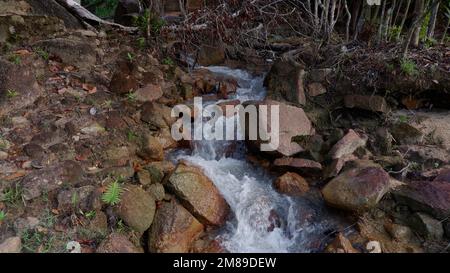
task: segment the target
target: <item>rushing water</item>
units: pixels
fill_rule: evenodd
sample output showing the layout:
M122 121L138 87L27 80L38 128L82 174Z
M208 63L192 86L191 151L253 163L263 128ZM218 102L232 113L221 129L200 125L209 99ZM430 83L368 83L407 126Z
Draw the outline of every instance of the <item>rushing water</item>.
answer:
M195 141L193 151L188 155L179 153L175 155L177 159L184 159L197 166L201 167L205 173L214 183L230 206L233 213L226 225L220 232L217 238L228 251L237 253L254 252L276 252L280 253L291 252L310 252L320 249L327 238L325 232L333 228L336 223L334 217L327 212L319 198L314 198L318 193L313 191L305 198L294 198L278 194L272 187L273 177L265 170L246 161L245 156L245 146L241 142L209 141ZM238 80L239 86L236 95L231 99L238 99L242 102L250 100L262 100L265 96L265 92L262 75L256 77L245 71L221 67L207 67L212 72L233 77ZM225 152L230 147L236 151L231 156Z

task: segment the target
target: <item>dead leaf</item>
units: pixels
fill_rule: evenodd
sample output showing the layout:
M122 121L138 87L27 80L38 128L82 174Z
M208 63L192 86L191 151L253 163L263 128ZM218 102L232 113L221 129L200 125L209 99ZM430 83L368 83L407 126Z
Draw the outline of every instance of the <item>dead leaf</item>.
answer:
M14 51L14 54L21 56L23 56L30 55L31 53L31 52L25 49L21 49L21 50Z
M82 86L82 88L90 94L96 93L97 91L97 90L96 86L91 85L86 83L83 83Z

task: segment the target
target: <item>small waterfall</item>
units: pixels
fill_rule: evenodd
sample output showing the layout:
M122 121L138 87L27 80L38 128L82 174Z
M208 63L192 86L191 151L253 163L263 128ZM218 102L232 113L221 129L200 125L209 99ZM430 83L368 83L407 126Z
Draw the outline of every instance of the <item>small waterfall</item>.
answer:
M323 204L317 204L314 200L299 198L293 198L278 194L272 187L273 177L260 167L256 167L245 160L245 148L243 142L227 141L204 141L194 141L194 148L191 155L178 155L176 159L183 159L203 169L205 173L213 182L227 201L233 213L232 218L221 231L217 238L228 251L235 253L255 252L259 253L270 252L282 253L291 252L308 252L317 250L317 244L324 236L324 231L330 228L332 224L325 212L320 210ZM206 68L217 74L234 77L238 82L240 87L233 99L238 99L242 102L250 100L263 100L267 91L263 88L263 76L255 77L246 71L215 66ZM225 152L230 145L236 145L234 155L227 157Z

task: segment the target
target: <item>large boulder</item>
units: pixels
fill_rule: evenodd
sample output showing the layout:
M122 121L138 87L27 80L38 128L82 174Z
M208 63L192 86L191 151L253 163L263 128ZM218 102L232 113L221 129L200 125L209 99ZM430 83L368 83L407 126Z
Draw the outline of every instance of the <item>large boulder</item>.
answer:
M173 198L170 202L162 202L156 213L155 218L150 230L149 231L149 242L148 240L149 251L155 253L188 253L190 250L194 241L199 237L203 230L204 226Z
M450 216L450 182L437 180L435 181L416 181L410 182L400 187L391 193L398 204L405 205L415 212L422 212L433 216L439 219L443 219Z
M281 102L267 99L259 102L248 102L244 104L246 106L251 105L255 105L258 110L261 105L267 105L267 116L261 115L258 116L258 121L253 121L243 117L240 119L245 121L245 128L242 127L245 131L246 140L250 146L256 149L260 149L263 142L264 136L270 136L270 133L275 126L271 122L271 111L272 107L277 106L279 107L279 117L274 121L279 123L279 142L277 147L276 142L272 141L271 148L274 150L269 152L278 156L284 156L289 157L305 150L302 146L292 140L296 136L314 135L314 129L311 122L308 118L303 109L298 107ZM249 140L249 124L259 122L258 136L256 140Z
M156 207L155 202L153 196L146 192L141 188L137 186L132 185L128 185L124 190L121 199L120 205L118 206L117 213L119 217L125 221L125 223L133 229L142 234L150 227L153 221Z
M380 167L365 167L361 168L355 168L348 171L344 172L329 182L322 190L323 197L328 205L347 210L359 212L375 207L381 199L390 189L392 184L391 183L389 175Z
M180 163L177 168L168 180L168 184L167 185L176 196L180 199L182 204L201 222L206 225L220 226L224 224L229 211L229 207L227 203L213 183L199 168Z
M139 0L120 0L117 5L114 17L114 21L119 24L126 26L133 26L135 20L133 19L138 16L139 16L142 11L142 5L141 5Z
M39 97L40 97L43 91L37 82L34 74L32 68L19 65L15 65L1 58L0 59L0 117L10 112L27 106L33 103Z
M283 59L281 59L276 62L273 65L265 80L265 85L268 91L268 96L269 98L278 100L282 99L292 103L304 105L306 102L305 90L304 85L304 81L306 73L303 67L297 63Z

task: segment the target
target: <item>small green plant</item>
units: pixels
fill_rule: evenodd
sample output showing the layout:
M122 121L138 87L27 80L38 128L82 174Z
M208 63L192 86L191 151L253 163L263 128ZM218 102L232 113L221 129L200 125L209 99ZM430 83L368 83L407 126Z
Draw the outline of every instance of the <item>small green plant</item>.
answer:
M22 198L22 191L21 187L17 184L15 186L4 190L2 195L0 195L0 202L4 202L10 205L15 205L19 203L17 202L20 202Z
M398 121L402 123L404 123L408 122L409 119L408 116L404 115L400 115L398 118Z
M127 58L129 62L133 62L135 58L135 56L130 52L127 53Z
M21 235L22 246L25 252L29 252L34 253L38 252L41 253L47 253L51 251L53 247L54 237L50 235L45 234L45 233L33 230L27 230Z
M386 68L388 72L393 72L395 69L394 65L390 63L386 63Z
M0 211L0 222L2 222L6 217L6 213L4 211Z
M112 206L119 204L117 203L120 203L120 198L123 191L122 187L117 179L116 181L112 182L107 188L105 192L102 196L102 201L109 205L113 205Z
M6 94L8 98L13 98L18 96L18 92L16 90L12 89L8 89Z
M170 66L174 65L174 61L169 57L167 57L162 60L162 64L166 65L170 65Z
M72 207L75 208L77 207L79 201L78 198L78 193L76 192L75 191L71 197L71 199Z
M135 93L131 91L127 94L127 99L132 102L135 102L137 98Z
M9 61L17 65L20 65L21 63L21 57L18 55L13 54L14 55L12 55L9 57Z
M417 67L414 61L413 61L409 59L402 59L400 64L402 72L409 76L416 76L418 73Z
M140 49L144 49L146 46L146 39L143 37L141 37L137 39L137 42L138 46Z
M130 130L127 132L127 137L128 141L132 142L133 141L137 138L137 134L134 132Z
M95 218L96 214L96 211L94 210L92 210L87 212L83 215L87 218L90 219L91 219Z
M48 61L50 56L49 57L49 53L41 48L37 48L35 51L37 55L38 55L43 59L46 61Z

